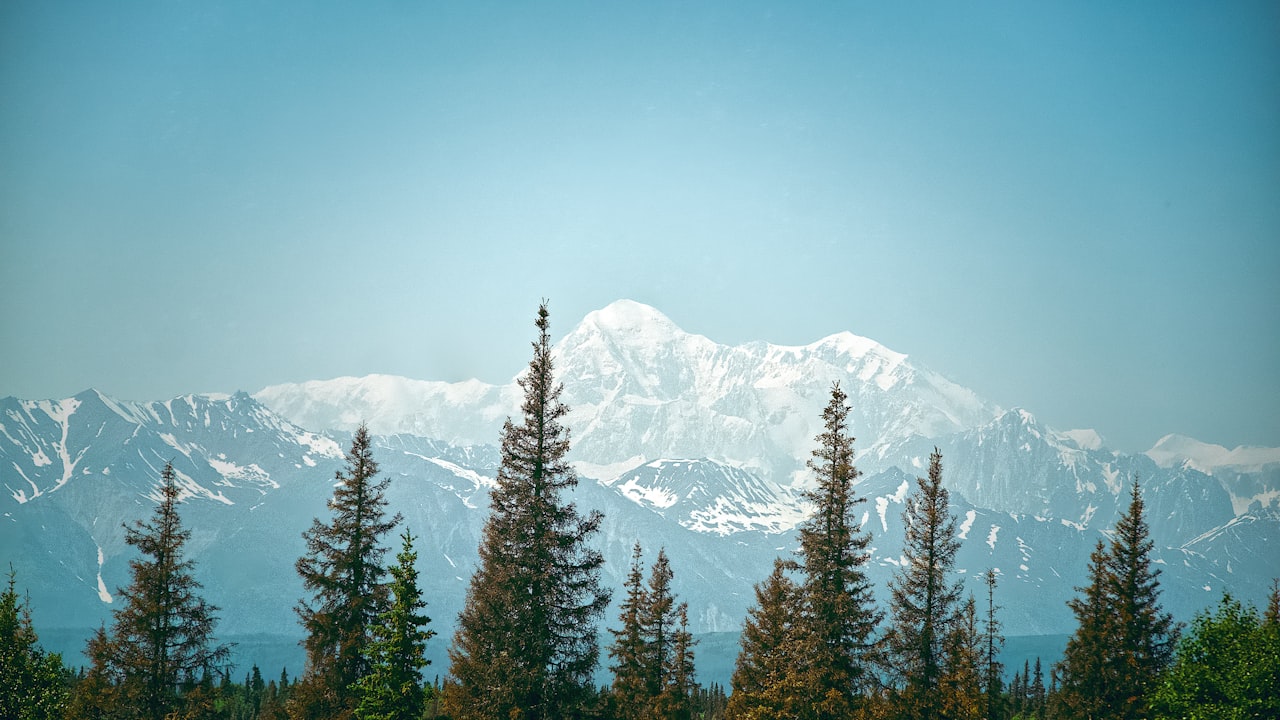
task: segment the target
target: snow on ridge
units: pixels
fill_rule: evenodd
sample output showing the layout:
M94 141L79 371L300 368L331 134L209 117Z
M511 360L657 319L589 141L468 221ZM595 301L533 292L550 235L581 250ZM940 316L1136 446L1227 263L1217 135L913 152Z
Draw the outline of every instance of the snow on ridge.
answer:
M1145 454L1161 467L1170 468L1185 464L1196 470L1212 475L1219 468L1249 472L1261 470L1268 465L1280 463L1280 448L1255 447L1242 445L1230 450L1221 445L1203 442L1183 435L1170 434L1161 438Z

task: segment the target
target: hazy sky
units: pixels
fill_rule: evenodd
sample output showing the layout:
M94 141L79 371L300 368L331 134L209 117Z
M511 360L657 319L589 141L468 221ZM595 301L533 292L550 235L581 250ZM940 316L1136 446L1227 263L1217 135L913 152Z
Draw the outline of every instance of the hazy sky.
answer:
M842 329L869 336L1005 406L1024 406L1055 428L1096 427L1118 450L1143 450L1168 431L1223 444L1280 445L1280 3L416 3L8 2L0 13L0 396L61 398L92 386L124 399L156 400L187 392L254 390L271 383L381 372L426 379L506 381L527 363L537 301L550 297L556 338L591 311L623 296L656 306L684 328L723 343L805 344Z

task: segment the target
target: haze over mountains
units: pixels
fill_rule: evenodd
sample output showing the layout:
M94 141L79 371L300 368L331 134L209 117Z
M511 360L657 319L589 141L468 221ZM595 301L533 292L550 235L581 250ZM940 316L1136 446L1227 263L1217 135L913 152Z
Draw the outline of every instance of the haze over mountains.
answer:
M620 589L637 538L651 557L665 545L696 633L736 631L774 556L794 549L794 527L807 512L798 493L810 482L805 467L832 382L838 381L850 397L866 529L873 533L872 577L881 596L901 554L903 501L932 449L938 446L964 541L957 567L969 576L994 566L1002 573L998 599L1008 635L1070 632L1066 601L1083 581L1088 552L1125 504L1134 479L1141 478L1168 607L1183 618L1216 601L1223 590L1258 603L1280 569L1280 450L1260 448L1227 449L1169 435L1145 455L1116 454L1094 431L1049 429L1024 409L1005 410L869 339L842 332L797 348L757 342L731 348L683 331L654 308L623 300L588 315L556 346L557 376L564 382L575 465L582 477L577 502L605 511L606 584ZM518 413L519 387L472 382L448 383L376 375L271 386L251 395L193 395L152 403L124 403L91 389L67 400L0 400L0 544L31 596L38 626L90 630L114 608L115 588L126 585L129 554L121 524L151 512L160 468L172 459L186 497L181 511L194 536L190 547L209 600L222 608L221 633L300 635L292 608L303 592L292 565L302 551L301 532L324 508L352 428L365 420L376 436L375 457L392 481L389 499L420 539L420 568L438 639L433 642L438 671L469 578L498 460L496 444L503 420Z

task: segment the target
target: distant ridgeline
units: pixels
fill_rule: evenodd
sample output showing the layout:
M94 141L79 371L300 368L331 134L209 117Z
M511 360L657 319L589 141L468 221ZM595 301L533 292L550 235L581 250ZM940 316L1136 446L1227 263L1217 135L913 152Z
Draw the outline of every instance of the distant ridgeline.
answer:
M652 308L622 300L590 315L541 358L563 390L566 462L582 480L559 491L583 515L602 513L579 546L600 556L594 572L611 601L587 614L602 634L589 684L614 683L613 631L624 627L637 540L643 544L645 584L661 548L672 572L665 591L693 639L693 677L677 691L717 708L713 686L725 689L759 609L776 557L801 564L777 577L775 601L815 602L804 533L822 507L822 463L814 455L832 435L829 416L838 391L850 461L861 473L844 479L853 504L843 511L867 558L855 568L874 638L893 639L893 627L908 627L898 594L913 569L912 514L935 447L941 456L954 551L940 577L955 591L947 633L960 626L971 593L979 632L989 589L980 576L995 570L994 606L1004 641L1002 677L1026 695L1036 657L1046 678L1083 622L1068 604L1100 581L1090 558L1098 541L1112 543L1140 478L1149 568L1159 571L1159 607L1183 622L1218 604L1224 593L1264 608L1280 566L1280 452L1262 449L1226 450L1171 436L1143 456L1114 453L1091 431L1054 431L1023 410L1003 410L870 340L844 333L798 348L755 343L731 348L682 331ZM6 490L0 536L44 647L63 651L66 664L90 666L85 643L100 625L110 630L136 581L129 564L140 556L124 529L152 516L162 499L161 470L170 463L192 576L217 614L217 641L235 640L236 684L255 663L280 694L279 670L302 675L305 633L294 607L313 594L294 567L309 551L302 532L331 517L336 476L348 477L355 422L368 421L368 451L385 486L386 511L412 532L417 576L435 637L425 642L427 681L450 678L448 650L456 640L480 563L492 499L513 460L501 423L524 423L530 384L441 383L373 376L275 386L252 395L192 395L154 403L123 402L91 390L61 401L0 400L0 482ZM842 672L891 683L884 702L941 702L906 692L938 679L853 668ZM388 584L398 542L386 535L378 588ZM931 666L930 673L965 666L954 657ZM839 683L830 676L795 679L795 683ZM757 687L761 703L784 701Z

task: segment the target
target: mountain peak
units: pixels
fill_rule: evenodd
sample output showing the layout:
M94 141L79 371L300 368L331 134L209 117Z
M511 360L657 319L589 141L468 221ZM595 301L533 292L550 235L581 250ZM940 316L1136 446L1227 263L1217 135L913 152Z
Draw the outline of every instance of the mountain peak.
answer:
M647 337L656 336L666 337L683 332L669 318L655 308L629 299L621 299L611 303L602 309L591 312L582 320L582 325L591 325L611 334L618 333L636 334Z

